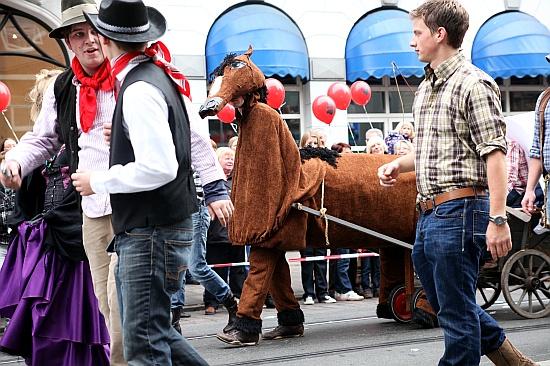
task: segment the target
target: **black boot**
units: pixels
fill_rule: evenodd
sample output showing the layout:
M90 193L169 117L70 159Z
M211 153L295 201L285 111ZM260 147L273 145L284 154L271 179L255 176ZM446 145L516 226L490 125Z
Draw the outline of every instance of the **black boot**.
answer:
M226 297L226 299L222 302L228 312L228 321L227 325L223 328L223 333L227 333L234 329L234 325L237 317L237 313L238 305L233 294L230 291L229 293Z
M171 321L172 326L178 333L182 334L182 331L180 325L181 314L183 309L180 307L172 309L172 323Z
M277 314L278 320L279 325L271 331L263 333L262 339L268 340L272 340L284 338L302 337L304 333L304 315L300 308L293 310L288 310L282 311Z
M259 341L259 336L261 332L262 321L244 317L242 318L236 317L233 329L232 329L227 333L220 332L216 336L219 340L225 343L236 346L248 346L257 345Z

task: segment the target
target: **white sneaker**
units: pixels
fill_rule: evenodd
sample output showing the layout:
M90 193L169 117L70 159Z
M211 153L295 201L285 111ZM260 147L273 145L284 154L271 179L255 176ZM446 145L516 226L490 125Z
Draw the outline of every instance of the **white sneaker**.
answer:
M335 299L328 295L326 295L322 297L319 302L324 303L335 303L336 301Z
M314 303L314 301L312 297L311 296L307 296L304 301L304 305L313 305Z
M364 299L364 297L359 295L352 290L346 293L342 294L336 292L335 294L336 300L341 301L359 301Z

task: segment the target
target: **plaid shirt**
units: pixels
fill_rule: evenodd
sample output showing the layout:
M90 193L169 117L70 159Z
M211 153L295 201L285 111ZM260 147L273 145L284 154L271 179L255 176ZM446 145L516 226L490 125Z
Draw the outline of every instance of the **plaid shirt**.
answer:
M513 140L508 140L508 151L506 157L508 181L507 186L507 191L508 193L515 189L520 195L525 192L525 188L527 184L528 172L528 165L525 153L519 144Z
M425 79L418 88L413 107L413 113L416 124L416 166L417 188L420 196L425 198L456 189L470 186L487 187L486 165L483 157L495 150L499 149L506 153L505 124L501 111L500 94L498 86L489 76L465 60L464 54L459 52L438 66L434 71L429 65L425 67Z
M544 116L545 129L544 140L544 145L543 149L544 153L543 160L545 173L550 171L550 116L550 104L549 102L545 109ZM542 95L541 93L536 104L535 113L535 126L534 134L533 143L529 154L531 158L536 158L540 159L540 144L539 139L540 121L538 111Z

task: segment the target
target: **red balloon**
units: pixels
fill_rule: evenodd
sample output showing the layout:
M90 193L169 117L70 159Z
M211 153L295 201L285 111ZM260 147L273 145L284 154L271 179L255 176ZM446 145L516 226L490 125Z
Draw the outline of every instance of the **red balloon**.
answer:
M330 125L335 115L336 111L336 105L334 101L331 97L325 95L321 95L316 98L313 102L312 107L313 113L317 119L325 123Z
M3 111L2 112L6 110L10 103L11 98L11 94L9 88L4 83L0 81L0 111Z
M351 97L354 102L359 105L366 105L370 101L371 97L371 89L367 82L361 81L357 81L352 84L351 89Z
M349 87L345 84L336 82L331 85L328 90L327 95L333 99L335 103L337 109L343 110L347 109L351 102L351 92Z
M235 110L234 106L229 103L227 103L217 114L217 116L221 122L229 124L235 120Z
M285 99L285 90L283 84L279 80L272 78L268 78L264 81L267 88L268 93L267 94L267 104L275 109L279 109L283 103Z

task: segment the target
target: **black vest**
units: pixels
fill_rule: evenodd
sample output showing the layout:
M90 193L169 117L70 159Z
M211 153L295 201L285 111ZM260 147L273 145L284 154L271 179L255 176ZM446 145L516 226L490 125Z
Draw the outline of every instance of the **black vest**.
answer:
M150 62L144 62L130 71L126 77L121 87L113 118L110 151L110 166L119 164L123 165L135 161L134 148L139 150L140 146L132 146L131 142L124 131L122 109L124 101L123 95L126 88L137 81L145 81L157 87L164 95L168 108L168 121L176 151L176 156L179 166L176 178L172 181L161 187L151 191L121 194L111 194L112 218L114 231L117 235L132 228L175 224L183 220L197 210L195 188L191 168L191 153L189 121L183 100L173 83L162 69ZM166 121L159 119L158 123L166 123Z
M78 135L79 133L76 121L76 87L72 82L74 75L73 71L69 68L59 75L56 79L54 86L54 93L56 101L57 113L57 118L56 131L60 141L66 145L66 149L69 155L69 164L71 173L75 172L78 166L78 153L79 149L78 142Z

